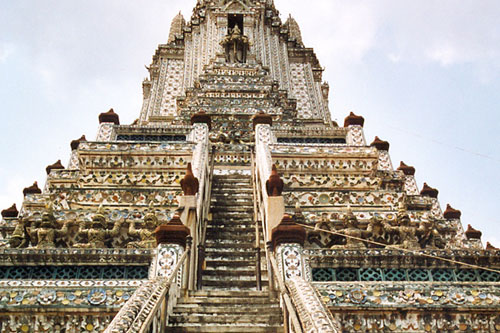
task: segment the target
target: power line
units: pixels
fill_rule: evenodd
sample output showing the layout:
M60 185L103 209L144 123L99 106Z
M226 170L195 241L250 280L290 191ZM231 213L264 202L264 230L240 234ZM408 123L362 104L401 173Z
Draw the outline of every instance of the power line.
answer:
M391 126L393 125L388 125L388 127L394 130L401 132L401 133L410 134L421 139L436 143L440 145L445 146L467 153L483 158L491 160L500 163L500 159L478 152L467 149L457 146L440 141L426 136L418 133L407 130L404 130L399 127Z

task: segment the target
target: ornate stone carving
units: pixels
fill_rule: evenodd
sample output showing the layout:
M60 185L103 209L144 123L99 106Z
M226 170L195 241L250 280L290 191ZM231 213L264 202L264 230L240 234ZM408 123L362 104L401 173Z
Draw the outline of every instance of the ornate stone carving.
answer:
M221 42L221 46L223 46L225 50L226 60L229 63L245 63L247 59L247 53L249 49L250 44L248 38L242 34L240 29L237 24L233 29L229 31L229 33Z
M313 332L336 333L342 332L339 324L332 316L320 299L313 287L302 278L295 276L287 280L287 285L290 290L292 296L292 300L297 310L304 332Z
M136 226L134 222L130 223L128 232L130 236L136 237L141 240L136 241L132 241L127 244L127 248L152 248L156 247L156 243L155 230L159 224L158 218L153 213L148 213L144 218L144 224L140 229L136 229Z
M114 237L118 235L122 224L124 220L119 220L115 222L113 228L110 230L107 229L106 219L101 210L99 210L93 217L89 228L81 227L78 233L80 237L86 238L86 242L75 244L74 246L78 248L104 248L109 247L109 241Z
M39 226L32 227L29 232L31 244L37 248L52 248L64 246L67 246L65 242L65 238L68 232L68 225L66 222L60 230L54 216L51 208L48 208L48 211L42 214L42 220Z

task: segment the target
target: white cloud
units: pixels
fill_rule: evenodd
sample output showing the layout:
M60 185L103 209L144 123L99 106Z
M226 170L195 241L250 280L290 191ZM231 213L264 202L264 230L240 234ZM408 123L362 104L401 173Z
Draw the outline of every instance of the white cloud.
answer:
M450 65L462 62L463 60L460 55L454 47L448 44L443 44L433 49L428 51L427 54L428 58L439 63L440 64L445 67Z
M390 53L387 55L389 60L394 63L397 63L401 61L401 55L392 53Z
M0 44L0 64L5 63L6 63L8 59L14 52L15 47L11 44Z
M500 2L493 0L474 1L466 0L457 5L456 1L450 0L435 1L431 0L411 1L390 0L368 1L319 0L312 3L305 3L300 0L276 0L276 5L283 13L283 20L289 12L296 18L302 29L305 45L314 47L321 61L331 60L334 67L360 63L369 52L376 51L386 55L390 62L421 64L435 63L444 67L466 64L476 65L478 72L482 70L487 73L500 70L500 26L497 22L497 18L500 13ZM478 67L489 68L485 70Z
M297 0L278 0L275 5L283 12L282 19L285 20L289 12L297 20L301 28L306 46L314 47L320 59L335 59L336 64L341 66L347 63L358 63L368 51L374 46L377 28L375 12L368 3L361 1L317 1L312 4Z
M418 2L400 1L383 1L376 9L383 25L378 27L378 34L377 47L385 49L386 53L399 54L401 61L421 63L434 62L445 67L469 63L478 64L487 62L489 66L497 67L500 63L500 27L497 22L497 18L500 13L500 2L487 0L481 2L466 0L457 5L456 1L447 0L439 1L423 0Z

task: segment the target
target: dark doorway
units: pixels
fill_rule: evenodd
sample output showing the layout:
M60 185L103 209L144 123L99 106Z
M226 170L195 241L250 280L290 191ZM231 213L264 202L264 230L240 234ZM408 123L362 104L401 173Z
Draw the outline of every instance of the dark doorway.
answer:
M243 27L243 15L241 14L229 14L228 17L228 28L231 29L232 29L237 25L242 34L244 34Z

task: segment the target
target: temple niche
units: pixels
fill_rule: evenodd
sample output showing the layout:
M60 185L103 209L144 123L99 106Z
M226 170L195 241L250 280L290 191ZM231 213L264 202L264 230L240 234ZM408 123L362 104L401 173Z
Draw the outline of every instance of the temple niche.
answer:
M343 123L333 122L329 109L330 84L323 81L323 68L302 34L297 20L290 16L283 22L273 0L197 0L191 17L176 14L167 39L159 44L143 82L143 104L136 121L124 125L113 108L96 116L98 131L94 140L80 135L70 142L68 163L57 162L46 167L46 184L39 187L37 182L23 189L23 206L3 209L0 227L0 332L9 332L500 332L500 251L493 244L483 244L480 230L462 227L462 213L448 204L443 210L437 190L426 183L419 187L415 167L402 162L394 168L389 142L377 137L367 142L364 131L365 118L347 111Z

